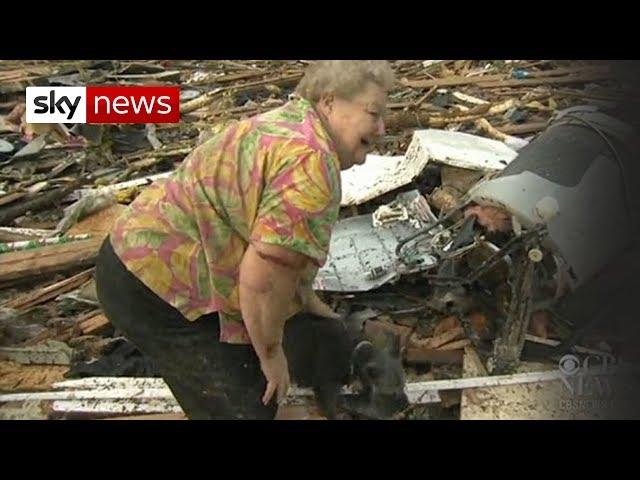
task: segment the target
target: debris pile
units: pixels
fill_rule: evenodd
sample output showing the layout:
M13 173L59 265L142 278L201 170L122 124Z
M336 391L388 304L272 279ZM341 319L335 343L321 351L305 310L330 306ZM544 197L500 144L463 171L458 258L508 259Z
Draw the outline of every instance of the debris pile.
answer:
M558 408L568 391L558 364L565 354L618 356L615 333L592 329L586 332L567 311L566 303L627 242L632 225L619 206L630 199L611 199L606 184L620 182L614 157L623 156L624 131L603 113L630 99L619 86L609 65L578 61L428 61L392 61L399 83L390 96L386 136L364 165L342 172L343 195L341 217L333 234L329 260L319 273L314 286L333 307L384 348L399 342L411 406L394 418L580 418L580 414ZM20 406L36 418L95 418L166 414L174 417L182 412L168 390L139 353L123 340L101 312L91 275L99 246L120 213L152 180L170 175L191 150L235 119L251 116L286 103L308 62L300 61L221 61L130 61L0 62L0 418L20 418ZM31 85L97 85L178 84L181 88L181 123L173 125L36 125L25 123L24 87ZM562 127L579 136L586 149L556 151ZM605 223L593 229L580 202L591 197L589 216L609 211ZM297 388L289 400L297 408L309 404L310 392ZM568 183L570 161L584 166ZM589 125L611 138L609 151ZM530 393L543 385L544 401ZM314 419L313 409L305 408L302 416ZM602 151L602 158L594 162L592 150ZM578 245L598 245L595 250Z

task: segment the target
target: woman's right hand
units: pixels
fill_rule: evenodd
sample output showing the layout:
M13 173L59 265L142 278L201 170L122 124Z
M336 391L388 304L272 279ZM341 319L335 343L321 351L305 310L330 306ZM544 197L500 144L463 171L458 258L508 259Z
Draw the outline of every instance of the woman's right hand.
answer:
M282 347L282 345L278 345L273 352L269 352L261 362L261 369L267 380L267 386L262 399L263 404L266 406L277 391L277 401L279 405L287 395L290 385L290 381L288 363Z

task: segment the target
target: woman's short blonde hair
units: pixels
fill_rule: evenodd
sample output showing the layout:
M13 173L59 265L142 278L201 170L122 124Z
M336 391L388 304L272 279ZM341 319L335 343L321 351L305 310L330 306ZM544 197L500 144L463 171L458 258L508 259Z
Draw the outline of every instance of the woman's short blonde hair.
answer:
M349 100L362 91L367 82L373 82L388 91L392 88L395 82L394 74L389 62L377 60L324 60L315 62L307 68L306 72L296 89L297 94L313 103L317 103L323 96L331 94L343 99Z

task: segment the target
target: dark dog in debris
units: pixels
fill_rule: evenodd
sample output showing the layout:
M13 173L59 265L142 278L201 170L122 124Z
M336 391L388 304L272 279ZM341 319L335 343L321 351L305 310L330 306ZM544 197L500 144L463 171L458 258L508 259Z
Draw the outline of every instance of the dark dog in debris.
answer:
M330 419L337 419L339 410L360 417L371 419L385 419L407 407L408 401L404 389L405 381L400 356L400 346L396 341L393 349L378 348L365 338L360 329L349 323L349 319L339 320L326 319L309 314L300 314L286 322L283 345L289 364L291 378L293 382L302 387L312 387L321 413ZM348 396L340 396L341 387L358 382L361 386L359 394Z

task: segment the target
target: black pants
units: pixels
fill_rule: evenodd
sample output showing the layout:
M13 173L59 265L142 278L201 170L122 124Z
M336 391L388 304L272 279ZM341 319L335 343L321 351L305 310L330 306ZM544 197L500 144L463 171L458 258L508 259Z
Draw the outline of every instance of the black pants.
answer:
M266 407L260 400L266 388L266 380L260 369L259 360L252 346L221 343L219 339L219 322L217 314L206 315L190 323L180 312L161 299L127 269L113 250L108 238L102 246L96 263L96 283L98 297L105 314L112 324L118 329L153 362L189 419L273 419L277 411L275 397Z

